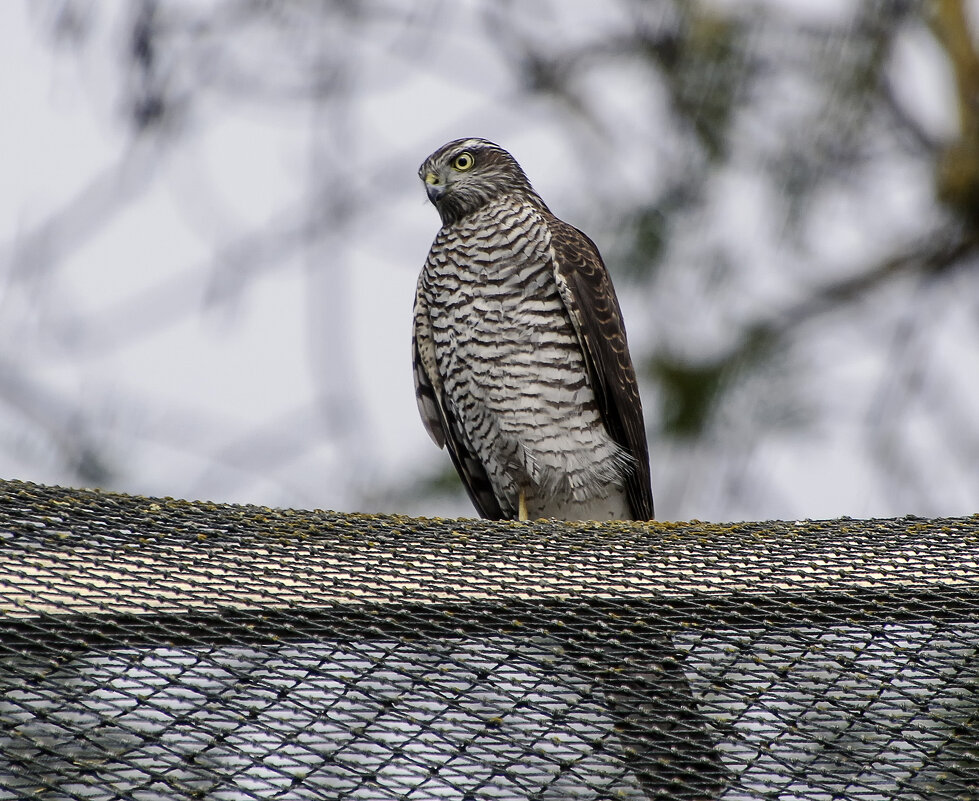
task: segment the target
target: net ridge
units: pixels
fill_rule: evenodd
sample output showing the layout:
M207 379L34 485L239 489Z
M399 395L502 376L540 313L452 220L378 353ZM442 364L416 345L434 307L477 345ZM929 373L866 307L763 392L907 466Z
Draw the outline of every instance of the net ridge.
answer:
M979 518L704 523L502 523L275 509L140 497L7 481L0 487L0 799L400 799L966 799L979 797Z

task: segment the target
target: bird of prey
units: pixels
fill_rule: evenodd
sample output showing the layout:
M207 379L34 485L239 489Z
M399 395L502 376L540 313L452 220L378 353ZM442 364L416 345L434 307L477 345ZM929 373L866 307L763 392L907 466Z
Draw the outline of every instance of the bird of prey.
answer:
M445 446L478 513L488 519L645 520L654 517L647 448L641 403L620 309L608 272L594 243L582 232L552 215L514 158L499 146L481 138L450 141L427 158L418 172L443 221L418 280L414 309L413 358L417 402L425 427L439 448Z

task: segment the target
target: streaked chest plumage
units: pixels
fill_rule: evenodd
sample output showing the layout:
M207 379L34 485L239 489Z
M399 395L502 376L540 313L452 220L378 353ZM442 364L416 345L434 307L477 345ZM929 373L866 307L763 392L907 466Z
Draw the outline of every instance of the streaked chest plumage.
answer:
M445 399L487 472L497 494L507 506L523 488L536 516L548 516L571 501L586 503L616 487L629 461L607 434L597 408L578 336L562 301L553 269L547 220L535 206L503 199L492 203L439 232L419 280L418 295L429 316L437 370L444 387Z
M465 383L469 389L485 388L489 403L497 390L508 390L499 401L518 406L522 390L535 387L535 397L543 401L550 385L565 386L570 375L584 376L583 360L571 322L563 307L548 257L549 239L546 226L534 208L497 203L440 232L422 275L421 288L428 302L442 375Z

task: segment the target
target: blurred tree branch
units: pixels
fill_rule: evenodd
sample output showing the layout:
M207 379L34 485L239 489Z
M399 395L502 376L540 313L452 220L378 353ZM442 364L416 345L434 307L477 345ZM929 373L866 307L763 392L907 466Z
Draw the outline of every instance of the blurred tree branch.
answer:
M49 438L62 443L81 417L43 401L50 387L33 373L53 352L68 362L112 354L163 334L199 311L234 298L277 270L300 267L308 301L303 314L314 398L298 399L293 411L201 445L200 485L233 492L235 464L252 471L301 465L318 449L343 452L354 397L348 387L364 365L331 359L336 338L374 310L357 307L343 286L352 253L385 242L379 257L401 263L406 223L396 204L417 188L412 173L434 138L473 134L549 136L574 158L549 166L568 191L563 201L601 245L641 336L632 345L645 377L653 457L666 449L678 487L663 494L667 514L767 516L766 503L782 508L778 488L761 490L751 449L787 419L795 436L857 424L872 437L900 438L901 466L879 440L865 449L895 514L908 486L917 486L915 505L952 496L925 481L928 464L903 433L918 412L947 438L954 433L960 486L975 485L976 466L964 444L979 438L979 423L966 412L975 387L951 365L940 392L926 359L942 340L941 325L978 292L974 266L979 247L979 58L964 0L872 0L815 17L776 5L630 0L594 7L584 24L572 24L583 6L488 2L420 4L407 11L397 3L224 2L180 5L141 0L127 8L114 35L118 72L111 106L127 138L119 160L2 250L7 305L27 299L39 321L29 350L0 353L0 402L15 418L44 432L44 409L52 410ZM244 110L304 133L297 192L262 218L216 234L198 222L211 252L86 315L67 299L45 306L44 292L62 287L59 268L93 236L121 224L122 212L166 179L175 154L215 122ZM933 43L952 69L958 126L953 142L940 142L921 113L900 56L910 33ZM356 477L342 459L323 485L368 486L359 497L374 508L423 509L451 492L442 474L411 464L391 486ZM850 357L903 364L838 393L848 404L828 404L814 389L844 378L814 373L841 326L848 328ZM101 45L98 6L65 0L35 14L82 59ZM86 476L108 475L101 439L77 424L81 444L57 446L66 464L103 464ZM406 105L398 93L414 76L424 88L423 102ZM979 325L964 312L956 338L975 344ZM40 399L33 417L23 411L33 390ZM927 313L918 302L924 296L945 314ZM287 434L290 415L308 438Z
M0 399L9 412L13 412L20 426L36 428L50 445L56 449L64 466L74 480L85 486L101 486L114 479L114 470L97 437L89 424L85 407L75 399L69 399L47 386L26 371L22 365L0 358Z
M966 15L963 0L934 0L932 23L937 38L944 48L954 74L960 130L958 138L943 149L937 164L937 193L941 200L967 217L974 226L979 222L979 55L976 50L973 30Z

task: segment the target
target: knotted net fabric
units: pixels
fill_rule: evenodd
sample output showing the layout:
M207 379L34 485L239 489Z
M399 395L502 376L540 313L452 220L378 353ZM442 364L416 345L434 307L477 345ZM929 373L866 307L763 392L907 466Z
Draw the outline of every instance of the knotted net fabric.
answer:
M979 518L739 523L492 523L218 505L0 482L0 801L8 799L461 799L965 799L979 795Z

